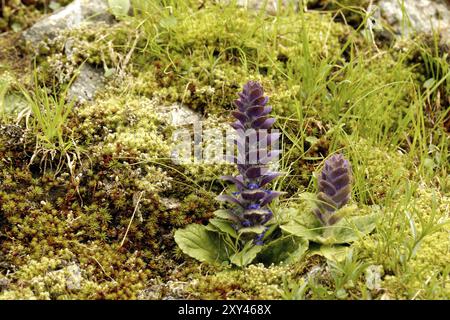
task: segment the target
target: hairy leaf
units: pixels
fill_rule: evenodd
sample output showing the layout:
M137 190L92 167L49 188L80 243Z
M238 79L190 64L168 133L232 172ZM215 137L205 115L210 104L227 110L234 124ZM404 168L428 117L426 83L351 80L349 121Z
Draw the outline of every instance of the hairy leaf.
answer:
M183 229L176 230L174 238L177 244L184 253L200 261L204 262L220 264L228 260L228 253L230 248L221 240L220 234L209 231L202 225L196 224L192 224Z
M232 226L230 222L230 221L222 219L216 218L214 218L209 220L209 222L219 230L224 233L228 234L234 238L238 238L236 237L238 236L235 230Z

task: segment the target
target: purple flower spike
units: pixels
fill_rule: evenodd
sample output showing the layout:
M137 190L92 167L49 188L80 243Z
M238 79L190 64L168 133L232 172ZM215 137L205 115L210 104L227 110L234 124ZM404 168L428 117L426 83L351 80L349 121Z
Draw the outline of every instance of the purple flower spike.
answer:
M340 154L335 154L326 161L324 167L318 178L318 200L317 207L314 212L323 225L332 225L339 221L340 217L333 215L336 211L344 206L349 201L351 194L351 189L352 171L350 163Z
M238 155L232 159L237 161L237 166L240 173L237 177L226 176L221 178L234 183L239 192L229 196L223 195L217 198L237 206L229 211L234 214L240 222L236 228L258 227L264 225L272 219L272 213L267 207L274 198L278 197L281 193L264 189L263 187L279 176L280 173L268 171L267 163L279 155L279 150L271 150L270 146L280 138L279 133L270 133L269 131L276 119L268 116L273 107L267 105L269 99L264 94L263 88L258 82L250 81L244 85L242 92L238 93L239 99L233 101L237 108L232 114L237 120L230 125L238 132L238 138L236 144L238 148ZM262 244L263 233L255 235L254 242L258 244Z

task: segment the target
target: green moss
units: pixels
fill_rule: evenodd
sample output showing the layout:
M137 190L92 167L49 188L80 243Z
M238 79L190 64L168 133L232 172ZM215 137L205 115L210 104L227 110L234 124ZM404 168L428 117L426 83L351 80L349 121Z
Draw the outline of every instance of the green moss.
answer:
M39 81L61 92L83 61L109 72L108 83L94 101L77 105L66 126L81 152L73 172L44 173L38 162L28 165L35 146L32 132L20 124L6 123L0 127L0 299L132 299L136 298L277 299L289 297L328 298L345 297L334 291L347 274L336 275L317 255L292 264L267 267L256 265L240 270L202 265L186 257L174 244L173 231L190 223L205 223L220 205L213 198L225 189L218 176L235 173L236 168L228 164L179 163L170 158L176 142L171 137L178 128L171 119L169 106L176 103L189 107L202 122L204 130L217 129L223 132L228 128L233 101L242 84L251 79L261 81L270 99L278 127L284 129L284 170L289 172L276 187L289 192L285 197L293 207L309 210L297 195L315 189L313 176L324 157L338 150L347 154L353 165L355 176L353 200L358 206L358 213L380 210L383 217L375 232L352 245L358 253L358 261L383 267L380 288L370 289L370 297L417 298L448 298L448 230L443 227L426 235L412 255L415 241L406 212L412 217L419 233L427 227L444 221L449 208L448 198L429 186L412 192L410 186L422 180L411 161L416 155L407 156L411 141L421 139L409 108L416 99L416 81L424 81L414 75L401 51L377 51L349 27L335 21L329 13L308 12L303 15L285 12L274 16L208 3L200 9L194 6L185 7L180 0L170 8L138 8L134 16L111 26L101 25L67 31L56 39L45 43L37 58ZM30 57L16 46L14 38L1 37L0 71L9 70L11 76L24 83L29 82ZM347 291L345 298L362 298L367 291L359 277ZM307 272L318 267L324 269L315 279L304 277ZM304 294L289 293L298 284L307 285ZM149 1L135 1L142 6ZM352 41L343 51L346 40ZM71 54L65 55L66 44Z
M56 257L44 257L38 260L30 260L11 277L11 283L0 294L1 299L97 299L101 298L110 299L125 299L136 298L137 293L142 289L148 275L147 271L143 270L144 264L137 254L125 255L118 254L116 248L101 247L101 253L94 253L97 249L95 244L84 250L73 250L75 253L68 249L61 250ZM113 269L120 263L121 270Z
M407 156L398 151L393 151L381 146L377 146L371 145L366 139L362 139L354 143L350 142L348 147L352 156L351 160L355 178L355 188L361 198L366 199L369 204L373 203L380 204L387 195L386 192L396 185L400 181L409 178L409 160Z
M25 29L30 26L43 14L53 11L48 6L48 2L44 0L30 1L10 0L6 0L2 5L0 19L0 32L10 31L8 30L19 31ZM65 5L71 2L73 0L58 0L54 2L60 5Z
M138 292L143 290L148 275L162 272L170 264L168 260L177 256L169 256L163 259L158 258L160 253L172 249L174 245L171 233L173 229L211 216L214 204L211 200L212 195L199 195L182 187L183 193L172 187L173 179L162 167L146 163L134 165L143 156L146 160L164 153L164 143L158 145L142 137L137 137L139 143L127 141L124 136L132 137L131 133L136 127L125 127L130 118L121 115L115 117L116 108L106 108L115 104L110 101L101 108L105 113L98 114L86 107L79 118L86 116L92 121L103 119L107 137L95 136L81 124L79 133L94 141L89 157L85 158L84 167L76 178L65 174L54 176L51 171L42 176L38 165L27 169L27 158L21 149L7 151L14 154L16 169L11 169L10 162L4 160L0 166L0 195L2 224L6 229L9 238L2 238L2 250L6 261L20 269L42 264L45 270L47 261L41 262L43 258L60 259L61 253L68 247L71 253L70 261L79 265L87 277L86 290L71 292L64 291L64 283L60 275L57 279L46 273L56 271L58 275L65 273L64 267L51 267L49 271L36 271L31 278L20 272L8 277L11 283L4 291L4 298L24 297L41 299L92 298L120 299L137 297ZM129 100L130 116L149 133L158 131L160 126L154 115L145 106ZM178 195L172 203L163 196ZM119 133L111 136L110 130ZM99 145L100 141L111 148ZM132 221L133 211L136 215Z
M158 10L149 10L142 13L145 23L138 19L141 32L136 32L132 22L125 21L111 27L101 25L95 29L84 28L68 32L72 50L71 61L85 61L103 68L114 68L117 72L124 67L127 74L125 81L127 90L152 97L157 97L167 102L180 102L206 115L222 115L231 109L237 89L250 78L262 81L278 115L290 115L294 113L296 102L302 91L301 83L291 83L285 79L303 72L299 57L304 55L305 48L303 42L305 34L308 40L311 62L315 64L322 60L339 57L342 44L347 38L356 36L352 29L341 24L332 22L331 15L312 11L303 16L307 31L303 26L301 15L292 14L275 17L260 15L256 12L208 4L200 11L188 14L192 9L176 11L176 18L167 17ZM390 82L387 71L393 62L389 54L361 61L365 73L374 77L364 77L365 81L360 87L365 88ZM53 69L63 78L72 73L73 65L61 66L65 59L50 55L48 64L52 67L43 73L54 74ZM121 65L130 50L136 50L128 65ZM318 113L326 101L318 101L316 108L312 110L314 116ZM57 56L63 52L63 43L50 45L57 48ZM135 48L131 46L135 37L139 37ZM234 20L231 25L228 19L232 14Z
M145 55L139 56L135 63L149 65L148 69L156 78L159 87L156 91L168 101L179 101L207 115L212 114L220 115L232 107L231 103L235 98L236 91L248 78L255 78L262 81L270 94L283 96L284 89L293 92L291 88L287 89L280 74L287 73L288 61L293 60L302 53L302 17L296 14L278 17L260 16L255 12L207 4L205 8L193 14L187 14L190 10L177 12L177 16L168 27L165 21L172 18L146 12L147 22L143 24L143 31L148 40L145 49ZM305 16L306 23L310 36L310 47L315 59L336 55L340 47L340 42L350 34L351 30L342 25L331 22L329 14L312 13ZM283 104L274 104L276 108L284 108ZM232 14L234 23L229 24L229 18Z
M363 255L376 264L382 265L386 273L381 285L387 297L399 299L447 299L449 294L448 278L449 250L447 213L450 205L450 199L446 196L440 195L436 189L424 186L420 186L414 193L413 200L408 194L402 195L398 194L396 200L391 207L384 208L381 221L378 227L377 233L356 244L356 246Z
M122 98L114 97L99 100L94 104L84 107L79 115L82 121L79 131L92 143L102 141L102 143L95 146L100 149L102 154L113 154L118 157L130 157L130 155L135 155L136 159L143 158L148 160L153 159L164 159L170 157L170 141L167 136L169 132L164 130L161 122L156 111L160 106L157 100L141 99L127 96Z
M211 275L205 276L191 281L184 290L189 292L191 298L200 299L241 299L245 300L264 299L280 299L282 290L283 279L291 278L293 271L287 266L272 266L267 268L261 264L257 265L252 265L242 270L224 270Z

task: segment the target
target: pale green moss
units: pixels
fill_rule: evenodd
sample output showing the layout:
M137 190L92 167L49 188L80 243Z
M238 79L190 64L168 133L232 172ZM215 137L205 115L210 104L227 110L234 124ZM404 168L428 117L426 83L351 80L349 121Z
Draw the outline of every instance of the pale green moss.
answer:
M2 3L0 18L0 32L10 31L11 30L17 32L25 29L30 26L44 14L53 11L48 5L49 4L46 0L27 1L7 0ZM73 0L57 0L53 3L64 6Z
M409 247L413 242L408 212L421 232L420 218L435 223L448 219L449 198L426 186L407 198L408 180L420 181L409 158L388 144L395 139L382 134L395 132L415 97L415 86L405 80L416 79L399 52L377 51L349 27L334 21L329 13L307 12L303 24L301 14L269 16L242 9L235 10L207 3L201 10L173 8L171 15L165 8L149 10L113 25L71 30L44 45L48 50L41 52L37 60L40 81L63 88L82 61L110 72L107 85L94 102L78 105L67 126L82 151L82 159L74 177L65 173L58 177L43 175L38 166L28 167L29 156L22 148L22 127L12 145L11 134L0 136L0 222L8 237L0 233L2 259L17 272L7 274L0 268L0 298L47 299L213 298L226 299L277 299L285 297L285 280L295 285L297 275L306 273L309 267L322 266L317 255L293 264L267 267L256 265L240 270L210 267L207 272L186 257L174 246L173 231L190 223L204 223L220 205L213 198L225 189L218 176L237 173L235 166L227 164L179 163L170 159L175 142L171 136L177 128L168 116L167 107L179 102L190 108L203 123L203 129L228 130L232 102L243 83L251 79L263 83L279 125L294 137L302 134L301 146L285 141L288 165L296 161L289 176L277 186L295 197L288 202L299 210L311 210L306 203L295 196L314 187L311 178L323 158L341 147L351 160L355 173L352 215L382 211L376 232L352 244L362 262L374 263L384 271L371 293L372 297L414 298L448 298L449 239L447 226L427 235L408 259ZM333 279L329 267L318 278L326 297L338 297L332 291L340 278ZM6 50L0 48L0 64L11 65L15 58ZM362 296L357 282L349 291L354 298ZM293 218L287 213L273 208L281 220ZM341 56L344 43L349 39L356 39ZM303 39L308 41L310 56L307 60ZM309 67L312 71L311 80L302 78ZM323 297L311 289L305 297ZM400 143L411 132L394 138ZM379 118L378 109L388 110ZM69 58L65 54L66 44L70 50ZM2 133L14 131L9 125Z
M87 298L92 297L93 292L104 290L101 285L83 278L82 270L75 264L70 264L69 261L56 258L52 258L42 257L39 261L33 260L17 271L12 277L20 280L9 288L0 293L0 299L4 300L15 299L39 300L60 299L70 299L75 293L80 298Z
M125 97L121 98L113 97L99 100L95 103L85 107L80 111L79 116L84 120L81 127L81 132L86 136L102 140L102 144L97 146L104 154L113 154L118 157L134 154L137 159L144 158L148 160L155 159L162 159L170 157L170 140L165 137L161 121L156 113L157 109L161 107L158 100L151 100L144 98ZM99 126L101 127L100 135L96 136Z
M190 294L192 298L203 299L251 299L281 299L283 280L292 277L293 272L291 267L282 265L276 266L265 267L261 264L257 265L252 265L241 270L225 270L212 275L203 276L191 281L184 289Z
M363 193L364 197L369 197L369 202L376 203L380 203L381 200L386 197L386 192L397 183L409 177L409 160L407 156L398 151L394 151L382 146L373 145L368 141L363 138L356 142L350 141L348 146L351 159L350 160L353 164L354 180L355 178L354 186L358 192Z
M385 291L387 297L394 298L437 299L448 298L450 292L448 266L450 262L450 237L448 223L448 215L450 204L450 198L439 194L437 190L431 187L421 186L417 190L412 200L405 195L397 195L397 201L389 208L384 208L381 217L381 222L378 226L377 233L356 243L355 246L364 256L378 264L382 264L385 270L390 271L383 280L381 286ZM393 219L397 214L398 218Z

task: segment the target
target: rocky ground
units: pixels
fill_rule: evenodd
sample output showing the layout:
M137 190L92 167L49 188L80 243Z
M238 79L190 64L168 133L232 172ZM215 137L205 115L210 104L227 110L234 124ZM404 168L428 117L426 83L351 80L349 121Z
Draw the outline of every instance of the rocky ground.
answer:
M406 1L403 9L396 0L362 1L309 1L302 11L298 2L279 1L238 1L239 9L224 1L183 1L169 9L156 1L131 1L130 9L113 8L104 0L43 0L27 1L9 0L2 2L0 22L0 299L375 299L446 299L450 298L449 257L450 169L448 163L450 86L449 69L450 25L450 2L442 0ZM192 223L206 223L221 204L214 199L225 187L219 176L237 171L231 164L182 163L173 157L175 131L201 121L204 129L227 129L236 94L248 79L258 79L266 89L285 140L281 170L288 173L280 184L287 193L276 205L276 212L303 206L302 193L315 191L314 176L325 157L339 149L350 155L356 174L352 204L361 210L382 212L383 217L374 233L352 244L353 256L342 262L329 261L322 255L310 254L292 264L266 265L256 264L243 268L202 264L184 255L173 240L174 231ZM37 110L52 111L54 116L39 118Z

